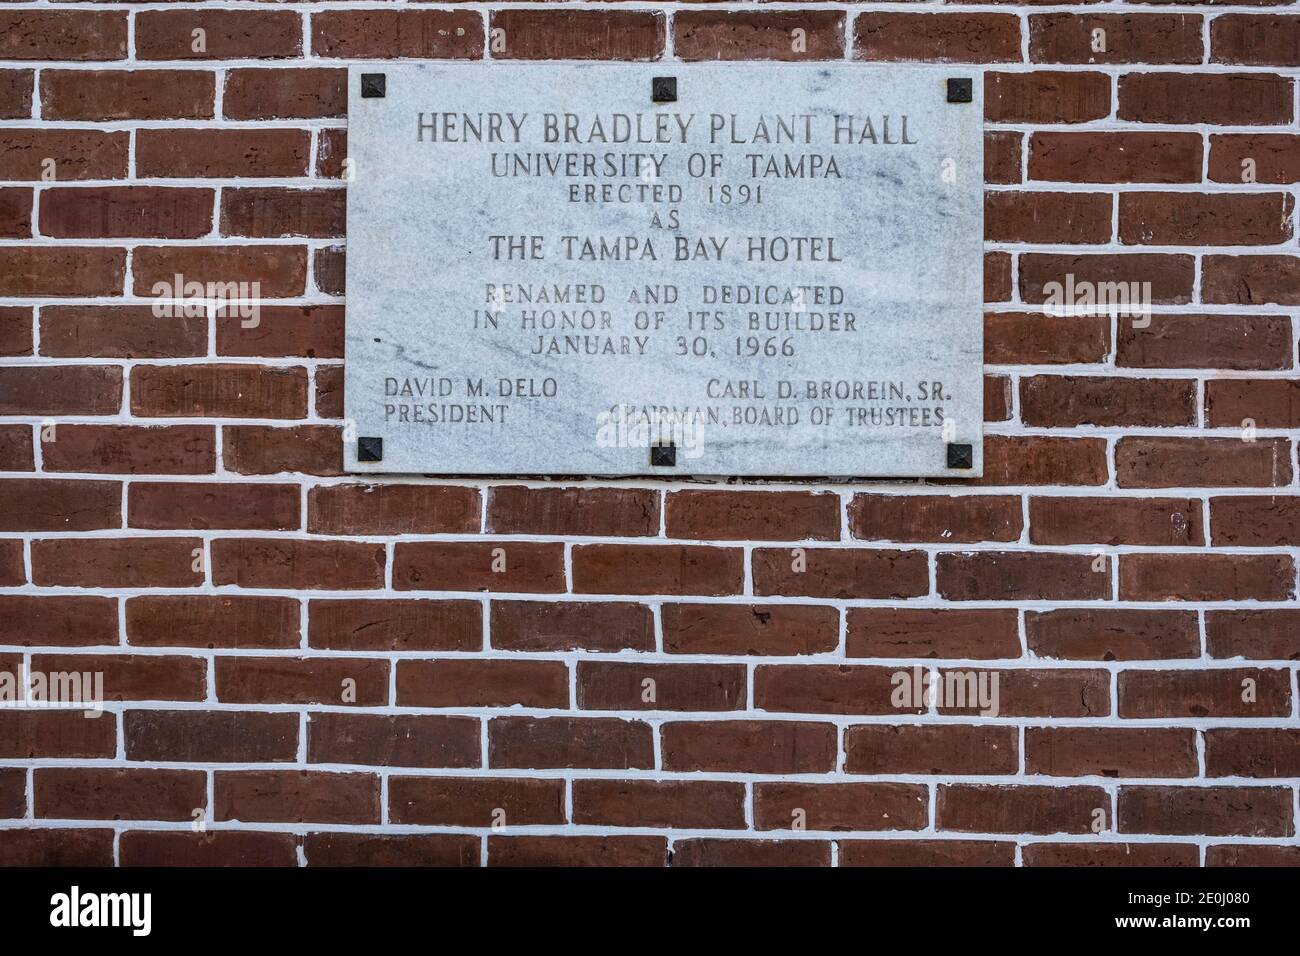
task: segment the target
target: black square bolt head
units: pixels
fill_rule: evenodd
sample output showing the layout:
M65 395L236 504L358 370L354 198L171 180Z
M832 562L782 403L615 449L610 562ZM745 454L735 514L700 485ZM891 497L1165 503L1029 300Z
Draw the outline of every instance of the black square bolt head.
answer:
M947 467L954 469L969 469L973 467L973 448L971 444L959 443L947 443Z
M665 444L663 445L652 445L650 448L650 462L652 466L659 467L671 467L675 466L676 460L676 447L671 444Z
M947 83L947 102L952 103L971 103L973 96L973 80L967 76L958 78L948 78Z
M361 74L361 98L384 98L386 94L386 74L380 73Z
M357 460L361 462L378 462L383 460L383 437L358 437Z
M675 77L652 77L652 101L658 103L677 102L677 81Z

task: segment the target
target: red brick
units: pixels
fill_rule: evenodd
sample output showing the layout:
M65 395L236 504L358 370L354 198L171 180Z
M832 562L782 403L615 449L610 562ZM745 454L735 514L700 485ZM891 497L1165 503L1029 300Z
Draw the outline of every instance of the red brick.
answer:
M198 832L132 830L121 834L119 851L121 866L168 867L188 866L221 867L235 866L242 867L260 866L296 867L300 838L293 834L258 831L235 831L229 830Z
M121 407L122 375L120 368L113 366L48 365L44 366L11 366L0 368L0 415L56 415L79 414L100 415L117 413ZM56 437L73 427L63 424L55 429Z
M32 99L35 71L27 69L21 70L0 70L0 118L9 119L26 119L32 116Z
M0 425L0 470L9 471L23 471L32 472L35 468L31 426L24 424L12 424L10 425Z
M213 472L215 462L213 429L209 426L184 425L158 426L60 424L52 432L50 441L41 441L43 465L49 471L91 472L105 474L207 474Z
M8 180L25 181L41 180L52 174L61 182L91 179L124 179L127 172L130 133L125 130L111 131L68 129L28 129L6 128L0 131L0 164ZM46 160L53 160L52 167L46 164Z
M125 250L99 246L93 247L51 246L0 246L0 295L18 297L120 296L123 292L125 272ZM96 373L118 372L118 369L96 369Z
M102 674L103 696L108 701L136 701L161 700L199 701L206 697L207 667L204 658L185 656L114 654L48 655L40 654L32 657L31 669L35 672L47 673L66 672Z
M1119 595L1121 600L1154 601L1288 600L1295 596L1295 567L1291 556L1262 554L1125 554L1120 558Z
M1099 72L1038 70L1031 72L1003 72L991 71L985 74L984 102L986 119L991 122L1014 123L1060 123L1083 122L1108 118L1110 111L1111 82L1107 75Z
M170 417L208 416L241 418L302 418L306 416L307 375L304 369L236 364L209 364L201 365L136 366L132 369L131 396L132 413L137 416Z
M848 727L845 734L846 772L868 774L958 774L963 775L1002 774L1013 775L1018 772L1018 730L1011 726L897 725L874 724Z
M1300 543L1300 497L1256 496L1233 496L1211 498L1211 521L1214 545L1253 547L1292 546Z
M488 865L506 867L611 867L664 867L668 860L667 840L662 837L648 836L534 836L505 837L493 835L488 837Z
M286 473L299 473L315 475L339 475L343 469L342 431L334 425L308 425L280 427L258 425L242 425L226 426L223 430L223 462L226 469L240 474L267 475Z
M760 830L806 829L812 831L852 830L857 831L893 830L920 830L928 823L928 790L925 786L894 783L856 783L812 784L782 782L778 783L759 783L754 786L754 807L755 827Z
M373 659L282 657L217 657L214 676L217 699L224 703L257 704L303 704L377 706L388 704L389 663L385 660Z
M43 306L40 311L40 346L42 355L62 357L139 358L165 358L201 355L207 351L207 320L201 315L156 316L152 307L144 306ZM60 193L77 193L83 190L59 190Z
M269 770L265 771L219 771L214 774L214 811L217 819L257 822L376 824L380 823L380 790L378 778L369 774L308 771Z
M74 829L61 827L50 829L6 829L4 842L0 846L0 866L11 867L37 866L42 867L111 867L114 863L113 849L115 834L111 829Z
M1001 302L1010 300L1012 288L1011 269L1011 257L1009 253L1001 252L991 252L984 255L984 276L983 281L985 300L989 302Z
M599 652L616 652L625 649L647 651L655 648L654 628L649 606L620 602L572 602L556 604L539 601L493 601L491 607L491 644L496 649L527 651L550 651L579 650Z
M1076 844L1054 843L1032 844L1022 847L1023 866L1072 867L1120 867L1125 866L1142 867L1199 866L1199 851L1195 844L1160 844L1144 843L1094 843Z
M21 768L0 768L0 819L23 817L26 813L27 801L27 772Z
M1245 160L1251 160L1249 172L1253 177L1252 182L1281 184L1300 182L1300 136L1284 133L1258 133L1254 134L1214 134L1209 137L1210 152L1208 166L1208 179L1213 182L1236 183L1247 182Z
M0 618L6 622L5 642L12 646L89 646L118 644L117 599L82 595L15 595L0 595Z
M128 759L155 762L211 763L226 762L249 763L295 761L297 757L299 716L292 713L268 713L229 711L192 711L135 710L124 713L125 752Z
M573 785L573 822L577 825L612 827L651 827L671 829L745 829L746 790L742 783L674 780L576 780Z
M1013 15L989 13L861 13L854 19L854 56L858 59L877 61L912 61L977 63L1018 62L1021 58L1021 35L1019 19Z
M223 111L226 119L251 120L293 118L333 118L347 116L347 70L326 68L278 69L249 68L228 70L223 97Z
M0 356L6 357L31 355L33 350L33 309L26 307L0 307Z
M984 206L985 240L1012 243L1044 243L1099 244L1111 241L1111 197L1107 194L1094 193L998 190L985 193Z
M84 539L64 538L32 541L33 583L45 586L102 587L115 588L192 587L202 584L204 574L193 567L202 546L200 539L171 537L161 538L134 537L125 539L91 538Z
M0 188L0 237L29 239L33 234L32 226L33 196L32 190L23 188ZM30 352L30 346L26 351Z
M1050 727L1031 727L1025 729L1025 767L1027 773L1054 776L1094 776L1155 778L1162 777L1193 777L1199 775L1195 730L1181 728Z
M307 732L307 759L314 763L345 764L364 764L385 767L441 767L464 768L480 766L481 736L479 721L475 718L455 716L354 714L325 712L310 715Z
M137 247L133 260L134 291L138 295L156 295L163 284L170 290L175 275L183 275L185 282L217 283L219 288L228 288L230 283L259 284L252 291L253 298L302 295L305 286L306 250L302 247L277 245L236 246L229 245L202 248L187 246Z
M1226 669L1168 671L1132 670L1121 672L1118 681L1120 717L1137 718L1174 717L1237 717L1250 718L1285 717L1291 714L1292 690L1290 673L1284 670L1241 668ZM1242 700L1249 691L1253 692L1255 701Z
M979 866L1015 866L1015 844L1010 842L947 840L849 840L839 842L839 866L866 867Z
M1137 182L1166 183L1199 182L1201 178L1202 141L1199 134L1168 131L1153 132L1119 131L1062 132L1042 131L1031 134L1028 173L1029 179L1089 183L1122 183Z
M308 530L313 533L338 535L469 533L478 532L481 506L478 489L454 486L401 484L375 485L354 484L318 486L310 489L308 496Z
M126 11L57 10L28 8L0 11L0 60L50 60L95 61L123 59L127 54L128 23Z
M0 480L0 531L85 531L120 527L122 490L119 482L16 478Z
M1115 452L1118 485L1128 488L1224 487L1276 487L1290 484L1292 472L1289 443L1279 439L1261 439L1254 442L1244 442L1235 438L1193 438L1123 437L1117 442Z
M1206 423L1211 427L1234 427L1293 428L1300 427L1300 379L1212 379L1205 384Z
M1040 834L1063 833L1091 833L1095 818L1094 811L1103 809L1109 825L1110 796L1099 787L1060 787L952 784L938 786L936 794L936 821L938 829L982 833L1027 833Z
M659 494L652 489L575 487L571 488L533 488L521 485L493 486L488 500L487 529L491 533L594 536L644 536L657 534L659 527Z
M556 593L564 590L564 544L508 541L491 542L398 542L394 552L393 585L396 590L434 590Z
M318 177L336 179L345 177L351 168L346 165L347 155L347 134L345 129L330 128L318 130L317 139L317 152L315 172Z
M577 704L582 709L633 711L642 710L722 711L743 709L746 701L746 674L743 666L712 664L652 664L636 662L594 662L580 661L577 666Z
M734 720L735 721L669 722L662 726L662 768L672 771L708 771L777 774L828 772L834 768L837 748L835 726L829 723Z
M1157 72L1153 73L1129 73L1120 78L1118 90L1118 119L1128 121L1177 124L1261 125L1290 123L1292 116L1292 85L1289 78L1261 73L1190 73Z
M1195 612L1118 608L1087 608L1025 612L1025 630L1028 649L1035 657L1075 660L1154 660L1199 657L1200 643Z
M1029 501L1030 541L1044 545L1085 544L1171 546L1199 546L1205 543L1202 515L1202 503L1198 499L1164 498L1070 497L1031 497Z
M249 539L220 539L212 541L213 582L218 585L233 584L245 587L349 590L383 587L385 550L382 544L325 540L283 540L253 538Z
M17 586L27 583L27 577L24 565L23 550L23 543L18 540L0 540L0 586Z
M979 700L982 680L991 697L991 703L1000 717L1104 717L1110 714L1110 674L1103 670L1033 668L1017 670L940 670L937 687L939 713L972 716L983 714L984 707ZM997 680L996 692L993 686L994 676Z
M800 665L764 665L756 668L754 674L754 708L776 713L885 714L922 713L927 708L919 701L910 706L895 703L896 668L830 664Z
M366 9L362 10L331 10L315 13L311 16L312 51L317 57L340 58L457 58L480 59L483 54L483 30L481 14L470 10Z
M562 661L452 659L448 660L410 660L399 662L396 683L397 705L408 707L495 707L563 708L569 705L569 671Z
M1205 745L1206 775L1210 777L1235 776L1293 779L1300 776L1300 731L1293 728L1218 728L1205 731Z
M854 494L848 510L849 529L857 539L905 542L966 543L984 541L1014 541L1019 539L1022 525L1020 500L1014 497L928 495L922 496Z
M743 580L743 554L740 549L685 545L594 544L574 546L572 550L573 588L577 593L723 595L740 593Z
M381 600L312 600L309 605L309 642L312 648L353 651L476 651L482 648L482 608L477 602L385 599Z
M1025 302L1044 303L1052 296L1046 286L1052 283L1065 287L1068 275L1073 275L1075 284L1090 282L1095 286L1112 283L1139 283L1144 304L1183 304L1191 301L1193 291L1194 265L1193 256L1146 253L1108 254L1080 254L1026 253L1020 257L1020 293Z
M516 826L561 824L565 822L565 782L558 778L511 778L495 776L490 778L452 777L412 777L392 776L389 785L390 818L393 823L444 826L486 827L496 825Z
M1264 66L1300 66L1300 17L1292 15L1264 15L1229 14L1212 19L1210 28L1211 62Z
M1267 245L1285 243L1293 237L1294 197L1284 193L1235 193L1231 194L1135 192L1124 192L1119 197L1119 241L1125 244L1178 245Z
M805 10L772 12L683 10L676 13L673 21L674 55L681 60L777 60L794 61L844 58L845 13L833 10ZM803 30L805 43L797 51L793 39L795 30Z
M838 645L839 613L836 609L822 606L727 604L664 604L661 610L665 652L685 654L758 655L789 656L833 651Z
M82 767L78 768L37 768L34 773L34 805L36 817L51 819L192 821L194 811L204 809L207 803L204 773L192 770L126 769Z
M299 527L300 495L298 486L294 484L190 482L135 482L130 487L128 510L128 525L133 528L161 530L181 529L188 530L291 530Z
M304 839L304 855L308 866L387 867L407 867L478 866L480 858L480 838L471 834L405 834L399 835L356 833L308 833Z
M654 765L651 727L644 723L604 717L536 717L496 717L488 723L489 766L496 768L521 768L648 769Z
M329 295L343 295L345 291L345 255L341 245L316 249L314 260L314 275L317 287L321 293ZM338 385L341 392L342 384L341 380ZM341 414L333 417L341 417Z
M85 712L69 710L24 710L0 710L0 758L18 760L57 758L113 758L116 754L116 724L113 718L99 715L87 719Z
M693 838L675 841L671 857L671 866L678 867L827 867L831 865L831 848L828 842L804 839L796 840L778 840Z
M1236 256L1206 255L1203 261L1202 300L1208 303L1251 305L1277 303L1289 305L1300 304L1300 257L1288 255L1246 255Z
M299 646L299 602L292 598L265 596L187 595L141 595L127 600L125 624L127 641L134 646L258 649L295 648Z
M1012 609L851 608L847 613L847 634L846 653L847 657L984 659L1018 657L1020 653L1016 612Z
M490 17L490 30L495 44L500 40L505 49L493 49L493 59L657 60L663 55L667 20L662 12L605 10L581 10L547 11L535 9L492 10Z
M177 129L138 130L136 163L138 176L153 178L256 177L292 177L307 175L311 134L306 130L273 128Z
M1074 438L1039 436L1007 436L989 435L984 440L984 477L973 481L961 479L961 486L1050 485L1102 485L1107 479L1106 441L1098 438Z
M883 550L860 548L782 548L778 549L755 549L752 554L754 594L766 595L774 594L831 598L903 598L923 595L929 592L928 564L924 552Z
M703 540L832 540L840 537L840 497L833 493L813 493L798 491L740 492L686 490L667 493L665 524L667 537Z
M315 306L272 306L259 308L255 324L250 319L240 316L237 310L221 310L216 318L216 350L218 355L326 358L341 358L343 354L344 328L342 307L334 305Z
M244 59L297 57L302 54L302 23L297 12L237 9L201 9L197 10L146 10L138 12L135 19L135 46L137 58L141 60L169 60ZM203 42L197 51L194 33L200 31Z
M1001 184L1019 184L1023 179L1022 161L1022 134L1014 131L986 131L984 135L984 177L986 183Z
M1029 34L1029 59L1033 62L1083 64L1106 63L1171 64L1200 64L1203 56L1201 16L1188 15L1062 13L1034 14L1028 18ZM1096 30L1104 31L1105 51L1094 50L1093 37Z
M43 70L41 76L41 114L45 120L113 121L132 120L210 119L214 116L215 76L212 72L187 70Z
M345 189L290 189L278 187L223 189L221 208L221 231L224 235L269 238L300 236L323 238L343 237L345 228Z
M937 556L937 591L947 600L1098 600L1112 598L1109 558L1099 559L1105 567L1094 568L1095 557L1089 554L1017 551L1005 552L984 551L963 553L942 553Z
M1289 867L1300 866L1300 846L1272 846L1253 844L1232 844L1206 847L1206 866L1252 866Z
M1178 787L1136 786L1120 788L1118 800L1118 822L1121 833L1262 836L1290 836L1295 833L1291 789L1260 787Z
M1259 660L1300 660L1300 609L1287 609L1207 611L1205 615L1206 643L1208 653L1215 658L1242 657Z
M1119 323L1116 364L1122 367L1145 368L1207 368L1241 370L1281 369L1292 367L1291 348L1292 333L1290 319L1282 315L1182 315L1152 314L1150 327L1135 328L1131 322Z

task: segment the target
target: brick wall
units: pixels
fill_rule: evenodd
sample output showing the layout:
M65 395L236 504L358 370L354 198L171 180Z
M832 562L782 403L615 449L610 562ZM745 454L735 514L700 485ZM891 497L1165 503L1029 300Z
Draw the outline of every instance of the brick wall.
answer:
M1300 17L1287 2L672 5L40 2L0 5L0 671L101 671L108 714L0 709L0 863L302 863L1297 864L1300 612L1295 602L1300 520L1295 441L1300 415L1297 363ZM359 60L482 58L839 59L960 63L986 80L986 477L975 482L748 485L406 479L364 484L341 473L346 64ZM268 299L256 330L231 317L154 318L150 289L178 272L198 281L258 281ZM1152 324L1045 312L1045 285L1075 279L1151 282ZM891 703L892 675L917 669L998 675L1000 713ZM509 572L490 573L492 548L507 550ZM505 50L489 52L487 30L504 29ZM794 28L807 30L807 53L790 52Z

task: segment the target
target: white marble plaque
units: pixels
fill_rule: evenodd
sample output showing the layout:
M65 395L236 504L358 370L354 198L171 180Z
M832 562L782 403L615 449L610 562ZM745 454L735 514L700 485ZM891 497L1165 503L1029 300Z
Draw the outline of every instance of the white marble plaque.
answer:
M347 467L350 471L501 475L978 476L982 470L982 88L978 72L967 68L878 68L852 64L473 64L352 67L349 83L346 342ZM654 77L675 79L676 101L654 102ZM970 101L950 101L949 77L972 79ZM365 78L383 73L383 96Z

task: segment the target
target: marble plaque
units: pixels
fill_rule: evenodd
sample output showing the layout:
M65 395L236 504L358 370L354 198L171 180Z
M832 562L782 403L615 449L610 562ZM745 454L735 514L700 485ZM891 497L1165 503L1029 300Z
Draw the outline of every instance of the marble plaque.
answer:
M978 476L982 471L982 88L978 72L967 68L882 68L851 64L665 64L365 65L350 69L346 253L346 457L349 471L495 475Z

